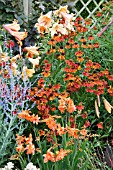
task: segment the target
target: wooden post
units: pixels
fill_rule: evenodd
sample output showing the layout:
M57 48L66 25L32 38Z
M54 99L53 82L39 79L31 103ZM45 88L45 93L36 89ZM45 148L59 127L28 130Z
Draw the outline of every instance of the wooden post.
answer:
M28 17L30 14L32 10L32 0L23 0L24 13L27 18L28 18Z

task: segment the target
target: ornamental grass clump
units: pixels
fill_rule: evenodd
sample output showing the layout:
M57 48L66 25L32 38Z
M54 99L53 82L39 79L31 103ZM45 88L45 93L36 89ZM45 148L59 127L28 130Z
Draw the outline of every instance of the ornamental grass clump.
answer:
M15 145L15 149L10 158L12 160L19 163L20 169L24 169L30 161L41 170L47 170L51 169L57 170L62 169L66 170L73 169L71 170L80 169L96 169L100 168L99 162L97 162L95 157L97 146L100 146L103 141L104 135L109 135L111 131L111 126L106 127L106 123L110 121L113 107L110 99L112 96L112 86L113 76L110 70L99 63L98 55L97 51L101 48L97 38L97 30L95 26L93 31L89 32L89 28L92 20L85 20L82 18L75 18L75 14L70 14L66 5L54 11L51 11L44 15L42 14L35 25L40 37L37 41L37 46L23 47L22 41L17 38L18 32L19 30L11 27L14 26L18 27L17 22L12 24L4 25L4 28L15 37L19 44L20 53L19 56L20 62L16 63L17 59L13 57L9 58L8 62L11 61L10 66L11 73L6 69L0 74L4 79L4 71L6 74L7 80L8 80L15 76L15 79L7 84L6 85L11 88L11 91L8 95L13 95L7 99L8 104L7 108L11 108L10 103L15 103L9 115L16 116L16 120L19 125L28 126L23 131L14 133L16 142ZM14 62L13 65L17 64L14 70L11 62ZM104 169L105 167L104 163L100 165ZM14 95L10 93L14 91ZM25 53L24 57L21 56ZM19 66L19 70L17 71L18 66Z

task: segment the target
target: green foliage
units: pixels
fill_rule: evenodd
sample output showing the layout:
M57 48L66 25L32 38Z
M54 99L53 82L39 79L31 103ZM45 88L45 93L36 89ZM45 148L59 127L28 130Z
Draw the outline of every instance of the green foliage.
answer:
M21 5L20 4L22 4L22 0L20 3L19 2L18 0L11 1L13 0L1 0L0 3L0 25L4 24L5 22L5 24L11 22L15 19L17 19L22 26L23 23L23 19L24 21L25 17L23 13L23 6Z

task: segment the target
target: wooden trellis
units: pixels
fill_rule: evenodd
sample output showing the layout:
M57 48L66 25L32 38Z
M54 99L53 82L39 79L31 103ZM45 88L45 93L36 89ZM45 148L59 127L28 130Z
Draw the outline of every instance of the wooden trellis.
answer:
M87 12L88 13L87 18L92 18L93 20L93 24L90 29L94 27L94 25L98 24L98 23L94 14L96 11L101 11L101 5L109 1L107 0L100 0L100 1L98 4L96 0L88 0L86 4L84 1L85 0L75 0L74 4L76 8L77 4L77 3L81 3L82 7L79 11L75 8L76 16L76 17L80 17L79 16L83 18L83 16L81 15L83 12ZM90 3L93 3L94 5L93 9L91 11L89 8Z

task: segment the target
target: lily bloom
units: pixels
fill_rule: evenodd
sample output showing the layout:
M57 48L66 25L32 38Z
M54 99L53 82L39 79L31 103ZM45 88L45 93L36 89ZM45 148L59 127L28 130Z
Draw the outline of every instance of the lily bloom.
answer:
M39 65L39 61L40 57L39 57L35 59L31 58L29 58L29 60L33 65L33 67L34 69L36 65Z
M72 24L73 14L69 14L62 12L61 13L61 14L65 21L64 26L69 29L69 30L74 31L73 22Z
M30 79L33 75L34 72L35 74L35 70L33 69L29 69L25 66L24 65L22 72L22 77L25 78L30 77Z
M39 19L38 18L38 23L35 24L36 29L37 27L38 32L42 34L47 33L48 33L48 29L51 25L52 21L51 17L52 13L52 11L49 12L45 15L41 15Z
M68 33L66 29L67 28L64 28L62 24L55 23L55 25L54 23L52 28L50 28L51 34L52 37L59 32L60 33L64 35L67 35Z
M56 15L57 15L61 16L61 12L65 13L69 13L68 9L66 8L69 6L65 5L67 6L60 6L59 10L55 10L54 13Z
M49 12L45 15L41 15L39 19L38 18L38 23L43 26L47 27L47 28L51 26L52 18L51 20L52 11Z
M13 36L19 41L24 40L27 36L28 33L26 31L24 32L18 32L20 29L20 27L18 23L17 25L18 21L19 20L14 20L12 24L6 24L2 26ZM21 42L20 41L20 43L21 43Z
M28 33L26 31L24 32L18 32L12 31L11 35L12 35L19 41L23 40L27 37Z
M18 23L18 20L15 19L12 24L4 24L3 26L10 34L12 30L13 31L18 32L20 29L20 25L16 23Z

